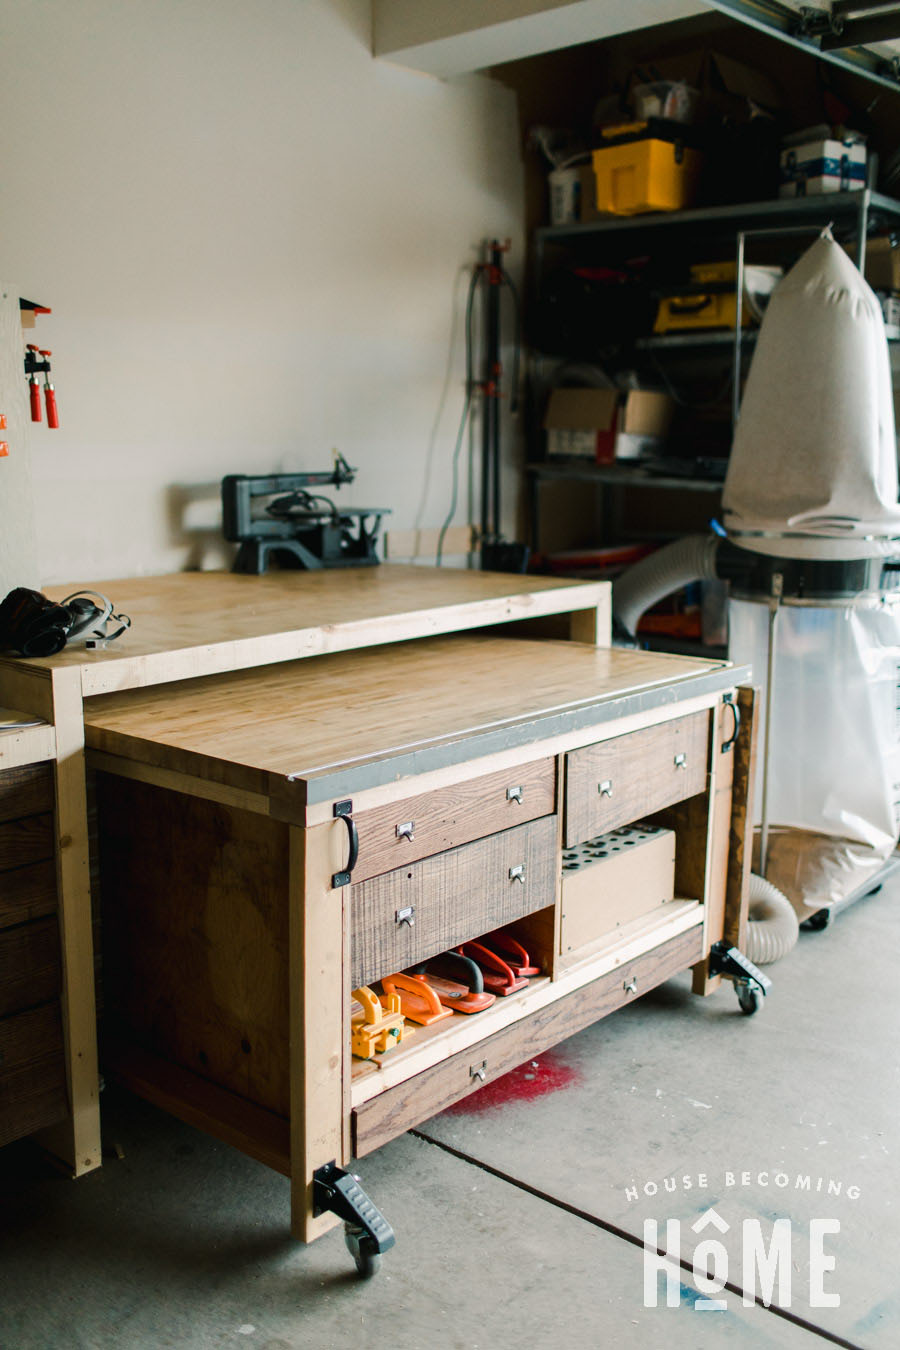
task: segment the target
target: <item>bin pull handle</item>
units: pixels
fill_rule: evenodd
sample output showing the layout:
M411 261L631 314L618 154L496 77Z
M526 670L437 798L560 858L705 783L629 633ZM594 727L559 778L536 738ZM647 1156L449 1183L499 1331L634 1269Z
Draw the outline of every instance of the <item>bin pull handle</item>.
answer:
M332 875L332 889L337 889L350 884L352 872L358 860L359 846L359 838L356 824L352 816L353 805L352 800L349 799L334 803L333 818L343 820L347 828L349 844L349 852L345 869Z
M741 711L733 694L727 692L723 697L723 702L731 711L733 715L732 735L721 743L721 752L726 753L731 750L737 741L741 725Z

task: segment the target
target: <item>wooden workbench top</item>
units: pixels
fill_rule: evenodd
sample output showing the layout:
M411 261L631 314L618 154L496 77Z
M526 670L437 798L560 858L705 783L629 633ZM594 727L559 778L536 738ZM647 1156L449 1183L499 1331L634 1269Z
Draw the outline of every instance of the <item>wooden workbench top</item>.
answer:
M444 637L334 655L128 693L100 696L86 705L86 738L89 748L259 792L271 792L274 780L298 780L309 802L352 791L570 730L731 686L737 673L728 663L554 641L537 641L475 634Z
M29 659L27 667L38 672L80 666L84 696L291 660L331 651L348 650L516 620L598 609L608 612L608 583L562 581L552 578L394 564L357 568L274 572L260 576L225 573L180 573L159 577L84 583L48 588L47 595L58 600L84 586L101 592L132 619L132 629L104 650L89 651L77 643L53 657Z

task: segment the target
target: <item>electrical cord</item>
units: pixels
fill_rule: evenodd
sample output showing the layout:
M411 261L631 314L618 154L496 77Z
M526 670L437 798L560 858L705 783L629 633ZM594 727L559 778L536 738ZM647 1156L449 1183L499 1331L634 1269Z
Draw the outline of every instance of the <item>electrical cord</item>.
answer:
M442 566L444 540L458 506L459 488L458 468L465 430L471 410L475 388L474 367L474 344L472 328L474 297L480 280L487 270L487 264L477 264L473 270L467 294L465 325L465 361L466 367L465 384L466 394L452 458L452 485L451 504L439 534L436 552L436 566ZM501 267L499 271L501 282L510 292L513 301L515 338L511 376L510 412L515 415L518 411L518 395L521 354L521 307L518 292L508 272Z
M472 323L475 294L481 274L481 265L474 267L467 293L464 333L465 349L465 400L459 424L452 460L452 487L451 504L439 534L436 552L436 566L442 566L443 548L445 538L458 505L459 485L458 468L465 430L471 409L474 389L474 368Z

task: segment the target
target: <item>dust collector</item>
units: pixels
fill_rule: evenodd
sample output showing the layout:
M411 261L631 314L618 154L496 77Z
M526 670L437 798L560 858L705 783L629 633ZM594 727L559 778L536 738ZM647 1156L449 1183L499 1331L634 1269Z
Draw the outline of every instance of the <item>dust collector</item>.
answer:
M688 581L717 578L729 580L729 656L738 663L750 663L763 695L756 791L758 850L751 898L775 887L786 895L801 918L816 914L824 925L833 906L864 886L890 856L897 842L900 782L900 509L889 353L879 301L848 257L826 230L777 286L764 315L747 381L723 492L724 536L693 536L677 541L629 570L613 586L613 605L619 631L632 635L646 608Z

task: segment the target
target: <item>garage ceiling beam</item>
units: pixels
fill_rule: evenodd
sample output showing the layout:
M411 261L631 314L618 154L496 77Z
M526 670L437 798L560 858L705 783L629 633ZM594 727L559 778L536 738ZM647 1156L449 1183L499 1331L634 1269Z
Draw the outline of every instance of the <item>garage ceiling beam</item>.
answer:
M397 0L373 0L374 56L411 68L444 77L452 76L662 23L710 12L707 0L490 0Z

